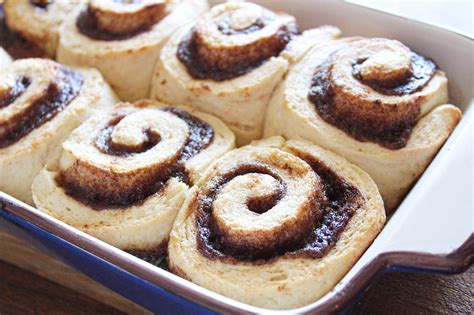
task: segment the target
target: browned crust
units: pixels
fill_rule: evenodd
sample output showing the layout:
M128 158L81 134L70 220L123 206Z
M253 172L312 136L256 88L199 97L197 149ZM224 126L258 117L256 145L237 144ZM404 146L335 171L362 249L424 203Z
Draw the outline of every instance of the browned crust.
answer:
M167 251L169 239L167 238L166 238L159 244L152 248L147 249L139 248L129 247L125 249L124 250L134 255L146 255L165 256L167 253Z
M191 282L193 282L192 281L191 277L186 274L183 270L176 265L172 263L168 256L167 260L169 271L178 276Z

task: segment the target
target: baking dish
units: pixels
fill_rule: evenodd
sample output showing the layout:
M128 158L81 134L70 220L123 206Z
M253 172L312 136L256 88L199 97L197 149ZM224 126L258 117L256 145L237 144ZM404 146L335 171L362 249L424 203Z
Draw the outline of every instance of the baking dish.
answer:
M473 133L474 115L473 102L472 53L474 46L471 38L432 26L343 2L330 2L296 0L287 2L271 1L255 1L272 9L286 11L296 16L303 28L326 24L338 25L345 35L381 36L400 40L418 52L436 60L440 68L447 72L450 80L451 101L463 110L463 119L426 171L398 209L390 218L381 233L365 253L334 289L319 300L307 306L292 311L300 313L331 312L343 309L362 291L379 272L404 268L422 270L453 272L462 271L471 264L474 250L473 221ZM89 236L0 192L0 228L23 238L69 264L90 277L150 310L159 313L197 312L202 313L226 312L233 313L261 313L270 311L244 304L219 295L180 278Z

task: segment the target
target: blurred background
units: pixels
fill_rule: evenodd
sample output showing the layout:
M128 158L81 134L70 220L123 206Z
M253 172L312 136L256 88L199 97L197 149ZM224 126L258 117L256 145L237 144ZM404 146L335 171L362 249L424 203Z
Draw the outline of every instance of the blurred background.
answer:
M396 14L409 18L419 20L424 22L441 26L463 33L472 37L474 36L473 12L473 8L474 1L462 0L422 0L410 1L406 0L402 1L376 0L348 0L347 2L353 3Z

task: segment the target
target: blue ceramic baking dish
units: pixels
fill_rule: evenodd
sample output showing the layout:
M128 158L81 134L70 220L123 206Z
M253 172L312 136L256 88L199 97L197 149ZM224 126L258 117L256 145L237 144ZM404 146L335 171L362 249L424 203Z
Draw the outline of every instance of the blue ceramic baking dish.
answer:
M450 79L450 100L462 109L463 117L456 129L401 205L389 219L383 230L365 253L334 289L315 303L290 311L300 313L323 313L341 311L351 303L370 283L380 272L404 269L443 272L460 272L472 265L474 250L473 221L473 142L474 108L472 51L474 51L473 38L434 26L342 2L293 0L295 1L255 1L272 9L286 11L296 16L303 27L307 28L325 24L336 25L342 29L345 36L355 35L376 36L398 39L422 54L430 56L447 72ZM250 306L222 296L194 284L109 245L67 225L5 194L0 192L0 230L13 234L70 265L100 283L149 310L159 314L194 313L284 313Z

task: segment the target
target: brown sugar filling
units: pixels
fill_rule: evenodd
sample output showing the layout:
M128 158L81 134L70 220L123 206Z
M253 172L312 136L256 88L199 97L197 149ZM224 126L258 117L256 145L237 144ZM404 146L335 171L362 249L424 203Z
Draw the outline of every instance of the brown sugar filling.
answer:
M357 210L365 204L364 199L358 189L336 174L323 163L311 157L303 156L302 158L308 163L316 174L320 177L324 187L324 196L311 200L312 205L321 208L321 214L313 217L313 221L298 227L300 231L304 231L303 235L296 235L292 242L280 243L277 248L261 249L255 249L249 244L241 248L229 247L222 241L222 237L216 229L211 213L212 209L212 204L222 187L233 178L240 175L253 172L266 174L274 176L266 167L244 165L232 172L220 176L214 183L214 188L195 203L197 214L195 223L198 229L197 240L197 248L202 255L213 260L219 259L231 263L245 262L255 264L261 264L270 263L279 257L296 258L321 258L334 247L349 221ZM273 197L261 201L260 207L268 212L283 197L286 192L276 192ZM280 184L284 187L284 183Z
M14 85L8 89L3 91L0 91L0 108L6 107L13 103L19 97L24 93L31 83L31 79L27 77L22 76L17 78L16 79Z
M39 10L47 10L48 6L54 2L53 0L30 0L30 4L34 6Z

